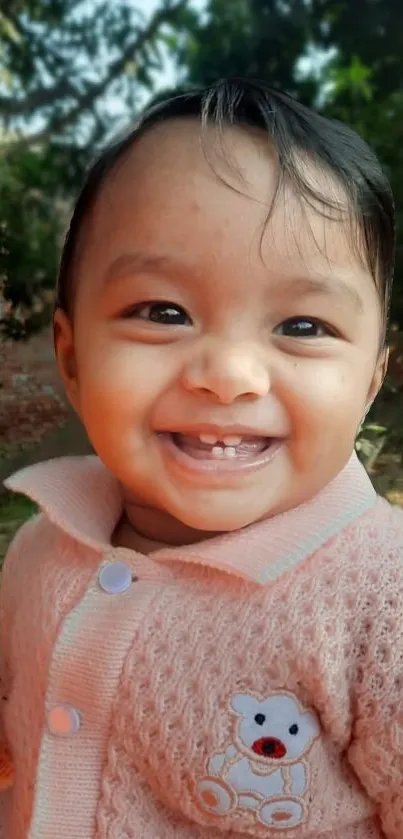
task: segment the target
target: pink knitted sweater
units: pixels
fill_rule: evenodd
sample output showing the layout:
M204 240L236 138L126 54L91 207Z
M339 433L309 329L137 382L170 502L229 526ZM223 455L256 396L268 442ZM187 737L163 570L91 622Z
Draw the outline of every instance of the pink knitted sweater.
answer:
M16 774L14 787L3 795L3 829L6 839L233 839L284 837L288 839L403 839L403 514L377 497L355 455L337 479L306 505L243 530L187 548L159 551L147 557L111 545L110 536L121 513L119 486L96 458L58 460L30 468L9 479L8 486L33 498L44 511L20 530L6 560L1 589L1 622L5 735L12 752Z

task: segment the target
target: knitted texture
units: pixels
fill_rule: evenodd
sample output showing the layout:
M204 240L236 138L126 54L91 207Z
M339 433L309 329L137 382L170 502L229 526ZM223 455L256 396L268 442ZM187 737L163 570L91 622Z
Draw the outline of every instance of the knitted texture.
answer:
M4 726L17 771L4 822L6 839L72 839L220 839L270 839L403 839L403 513L380 500L296 564L265 585L172 551L169 558L147 557L105 545L104 551L83 544L72 521L51 524L44 514L20 531L7 559L2 589L1 618L5 673L9 673ZM78 709L81 729L69 738L50 735L46 714L57 703ZM99 587L99 571L115 561L124 562L134 575L131 587L120 594L108 594ZM249 553L259 550L264 524L248 529ZM217 557L228 549L228 541L214 540Z
M153 600L148 619L144 621L128 655L115 707L101 812L104 825L116 782L115 770L119 765L120 791L127 790L125 805L118 808L127 815L123 824L116 812L112 837L132 838L131 825L137 822L138 804L133 793L133 777L144 777L157 797L170 809L211 830L262 837L276 834L240 807L216 818L198 805L197 782L208 773L208 758L238 744L231 699L238 694L263 700L278 693L298 697L304 708L315 709L321 721L321 733L309 753L308 815L305 824L291 834L310 838L325 835L347 839L380 835L368 819L373 809L370 798L381 804L386 837L403 837L403 762L390 731L402 694L395 677L401 666L403 623L393 623L392 609L401 610L403 577L398 565L402 542L402 516L389 518L389 544L380 548L378 527L384 525L385 507L380 504L376 513L362 519L294 573L277 582L271 589L255 590L242 582L228 590L227 581L213 572L201 573L199 569L166 587ZM364 796L348 764L350 760L370 796ZM360 546L368 535L369 549L364 559ZM161 837L178 835L167 831Z
M83 594L91 572L91 552L76 544L73 549L61 545L60 533L41 516L30 521L18 532L4 565L0 603L1 609L1 647L7 672L8 694L4 713L5 725L16 768L15 782L10 797L10 812L5 839L27 837L33 802L38 757L45 720L44 700L47 689L47 677L53 648L63 617ZM56 554L59 561L53 562Z

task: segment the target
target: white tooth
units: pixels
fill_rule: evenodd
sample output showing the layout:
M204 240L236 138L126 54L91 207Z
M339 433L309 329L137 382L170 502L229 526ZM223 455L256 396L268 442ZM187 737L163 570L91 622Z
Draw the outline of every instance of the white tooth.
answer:
M218 441L218 437L212 434L204 434L204 433L199 435L199 438L201 442L205 444L214 446L217 442Z
M242 442L242 437L233 435L234 436L228 435L223 436L223 441L225 445L231 447L235 447L241 444Z
M236 448L231 446L226 446L224 450L224 456L229 458L233 458L237 456Z
M222 457L224 453L224 449L220 446L214 446L212 449L212 453L214 457Z

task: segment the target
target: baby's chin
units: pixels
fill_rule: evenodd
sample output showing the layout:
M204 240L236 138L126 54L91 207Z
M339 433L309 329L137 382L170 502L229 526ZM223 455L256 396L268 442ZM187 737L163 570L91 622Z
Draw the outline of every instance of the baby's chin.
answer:
M237 510L237 504L227 507L223 505L218 505L216 499L211 501L210 509L205 511L186 510L176 511L176 519L187 529L198 532L203 539L202 533L208 536L223 533L236 532L268 518L276 514L275 510L271 508L266 508L262 510L260 505L257 509L247 509L244 504L242 508Z
M295 499L287 493L285 499L276 493L277 497L264 500L261 492L245 493L239 490L201 491L196 490L177 492L177 487L170 487L171 491L157 498L151 500L146 504L132 492L124 492L126 511L135 528L142 532L146 528L147 534L163 542L175 542L179 544L188 544L224 533L236 532L281 513L295 506Z
M248 509L244 503L236 504L219 503L218 499L214 497L207 499L205 493L199 503L194 498L192 503L169 503L168 499L160 506L150 504L146 506L142 503L137 504L134 496L126 492L126 519L137 533L163 544L175 546L196 543L225 533L236 532L270 516L270 510L258 508Z
M254 492L250 495L241 491L206 493L195 494L192 498L186 497L186 504L174 505L168 512L185 527L193 530L210 534L215 534L238 531L292 510L312 500L336 475L332 474L329 479L319 482L317 476L313 476L312 481L305 482L297 480L283 486L279 482L276 487L272 487L273 492L268 492L265 499L263 491Z
M188 481L182 480L182 475L163 468L159 470L159 482L152 481L153 472L145 468L143 473L132 474L130 469L120 476L125 504L129 519L139 532L147 531L147 536L163 543L189 544L218 534L236 532L295 508L309 501L334 478L339 469L323 468L313 459L311 464L298 469L286 451L278 461L259 473L213 483L205 479Z

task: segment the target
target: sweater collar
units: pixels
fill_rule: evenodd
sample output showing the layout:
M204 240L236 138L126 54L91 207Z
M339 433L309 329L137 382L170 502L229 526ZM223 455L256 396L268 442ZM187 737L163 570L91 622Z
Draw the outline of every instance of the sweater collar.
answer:
M346 466L335 479L311 500L291 510L250 526L240 531L218 536L194 545L155 551L151 556L157 561L187 561L216 568L261 584L269 583L308 557L375 504L377 494L357 457L354 453ZM52 522L79 542L103 553L111 550L111 536L122 512L122 498L118 483L96 456L80 458L71 457L48 461L25 468L6 480L6 488L29 497L40 507Z

